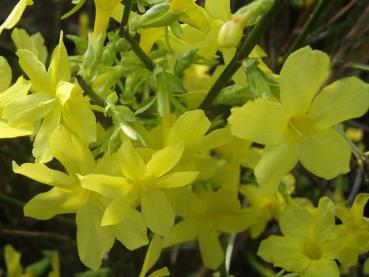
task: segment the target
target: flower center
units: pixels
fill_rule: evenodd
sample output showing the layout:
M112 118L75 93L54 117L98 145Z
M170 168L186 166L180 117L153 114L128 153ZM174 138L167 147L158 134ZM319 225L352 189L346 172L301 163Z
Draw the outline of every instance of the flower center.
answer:
M323 252L322 249L318 243L309 242L304 245L304 254L309 258L312 260L319 260L322 256Z

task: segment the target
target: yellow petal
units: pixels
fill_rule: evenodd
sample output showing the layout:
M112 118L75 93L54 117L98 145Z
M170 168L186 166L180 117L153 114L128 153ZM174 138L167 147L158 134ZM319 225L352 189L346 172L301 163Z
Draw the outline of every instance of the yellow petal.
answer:
M279 144L271 146L266 147L263 152L262 156L260 160L255 168L255 174L258 182L263 190L263 193L270 194L274 194L278 189L280 182L285 175L294 168L298 160L298 156L297 147L295 143L291 140L285 137Z
M151 189L144 191L141 195L141 208L142 216L146 224L150 230L157 234L162 235L166 235L174 224L175 216L174 211L167 197L163 192L158 189Z
M304 269L303 276L306 277L323 277L327 276L334 277L339 277L340 273L337 265L335 261L333 260L322 259L318 260L313 260L305 270Z
M331 179L350 170L349 165L351 154L351 150L348 144L335 129L329 129L325 131L307 133L301 137L299 144L299 154L300 160L304 167L315 175L327 179Z
M27 75L30 79L32 83L32 87L35 91L39 92L43 92L43 93L52 95L54 92L54 88L51 82L51 77L46 70L44 65L40 62L35 54L28 50L24 49L19 49L16 53L19 59L19 63L22 69Z
M9 124L14 126L20 124L32 123L36 123L50 113L54 106L54 101L47 96L41 93L34 93L36 94L21 95L16 99L6 105L3 111L3 118L8 120ZM3 93L6 93L11 90L18 88L18 86L14 85ZM20 88L25 92L27 87Z
M113 0L109 1L101 0L94 0L96 10L95 21L94 30L93 34L95 39L100 35L106 34L105 33L108 26L109 20L112 15L114 10L116 6L120 4L121 0Z
M169 133L168 140L168 144L177 144L183 141L186 148L190 148L197 145L201 140L204 136L208 130L210 126L210 122L202 110L194 110L185 113L178 118L173 125Z
M99 174L90 174L85 176L79 176L79 179L83 188L94 191L107 197L114 198L127 193L131 187L126 178L122 177L111 176Z
M94 158L87 145L83 143L76 137L67 131L68 130L61 125L51 134L49 141L51 153L62 163L69 172L78 173L82 175L86 175L90 173L95 166L95 162Z
M21 257L21 253L20 253L14 249L11 245L6 245L4 249L5 263L6 264L7 276L12 277L21 277L23 273L23 268L20 262Z
M114 232L111 226L100 226L102 211L97 203L87 200L77 212L76 216L77 232L77 243L80 260L88 267L96 271L100 267L103 256L104 258L105 253L109 251L113 245L114 241Z
M244 208L239 211L231 213L219 213L213 216L214 223L217 227L217 229L223 232L232 233L236 233L244 231L252 226L256 221L259 215L258 209L248 207L250 208Z
M170 273L167 267L166 267L159 269L150 274L149 277L159 277L170 276Z
M302 245L295 240L289 237L284 237L272 235L266 239L261 242L258 250L257 255L266 261L273 263L274 266L278 267L282 267L288 271L297 272L302 272L309 264L309 259L303 254L301 249Z
M75 87L75 85L71 83L63 81L62 81L57 84L56 93L56 97L58 98L61 105L62 105L63 107L70 97L72 92Z
M353 215L359 218L363 216L364 210L367 203L369 199L369 194L367 193L360 193L358 194L357 194L354 201L352 205L351 211Z
M132 207L139 198L139 196L138 191L134 188L128 192L128 193L123 196L119 196L114 199L113 200L107 207L104 213L101 221L101 225L104 226L109 225L113 225L117 224L121 222Z
M33 35L29 35L24 29L20 29L16 28L12 31L11 36L12 40L14 43L17 49L26 49L34 53L38 58L41 62L45 64L47 56L47 50L46 48L44 39L40 33L37 33Z
M281 141L283 134L287 128L288 118L283 109L282 105L278 103L272 102L262 98L252 101L247 102L244 106L237 108L233 108L231 116L228 119L232 134L240 138L266 145L272 145Z
M10 104L15 102L20 98L24 98L23 96L27 95L31 86L30 82L26 81L23 77L19 77L16 82L15 84L8 88L8 86L5 91L0 91L0 114L2 113L2 109L9 105ZM0 69L0 73L4 74L5 77L6 73L7 72L1 72L1 67ZM6 83L5 79L4 82Z
M224 21L228 20L231 16L230 5L230 1L228 0L206 0L205 3L205 7L210 13L214 18L220 19Z
M211 228L209 224L206 223L201 226L198 238L199 242L199 247L202 259L205 266L211 269L216 270L220 266L224 259L224 254L218 237L218 233L216 229Z
M31 125L25 125L21 127L14 127L5 122L1 120L0 121L0 138L11 138L23 136L27 136L32 134L33 132L33 126Z
M198 177L199 173L200 172L187 171L185 172L177 172L169 174L158 180L156 184L155 183L155 187L165 188L169 188L182 187L191 184Z
M343 121L350 119L359 117L365 114L369 107L369 85L355 77L349 77L337 81L323 88L321 92L313 102L308 114L314 121L315 125L320 129L326 129Z
M27 6L28 5L32 5L34 1L30 0L20 0L17 4L4 22L0 26L0 35L4 29L10 29L14 27L17 24L25 10Z
M75 213L80 206L84 198L83 190L79 189L68 191L57 188L50 189L50 191L38 194L34 197L23 207L24 211L24 215L35 218L41 220L48 220L56 215L61 214Z
M162 176L171 170L179 161L181 159L184 148L182 143L180 144L168 146L160 150L155 153L147 164L147 169L156 177L160 177Z
M97 127L96 120L95 116L87 99L80 95L73 95L68 99L68 100L65 106L64 106L62 115L64 124L83 141L88 144L96 141L97 133Z
M139 277L145 277L147 272L152 268L159 258L161 253L162 247L162 240L160 236L156 235L154 235L151 241L146 254L145 258Z
M232 136L230 132L229 128L220 128L222 129L217 129L206 135L203 140L200 148L202 148L204 152L221 146L225 144L230 142L232 140Z
M0 92L1 92L7 89L10 85L12 78L12 72L10 67L7 61L4 57L0 56Z
M126 177L132 180L139 180L144 178L146 174L147 169L145 164L142 158L133 147L131 143L132 142L125 142L120 148L117 153L119 161L120 166L123 173Z
M292 237L303 240L309 236L310 225L312 224L313 218L306 208L302 207L298 205L290 204L292 205L288 205L281 215L279 222L280 227L282 232L285 236Z
M13 161L13 171L18 174L21 174L25 176L38 182L52 186L59 187L65 187L67 188L73 186L73 180L67 175L59 171L55 170L49 168L43 164L37 163L25 163L19 166Z
M58 46L54 49L51 60L50 65L48 70L50 73L53 84L57 84L61 81L70 81L71 76L71 72L68 54L67 55L67 51L63 42L63 32L61 32L60 35L59 42Z
M120 223L114 226L115 234L117 238L124 246L130 250L136 249L148 243L147 233L147 229L145 224L140 214L137 210L133 209L129 209L124 218Z
M50 161L54 157L50 151L49 144L49 139L51 135L56 129L60 123L60 109L56 106L50 113L46 115L42 122L40 129L39 129L34 141L32 153L35 158L36 158L36 162L45 163ZM65 148L64 151L67 149L69 148Z
M141 48L145 53L149 53L151 50L153 46L159 39L163 37L165 33L165 29L163 28L144 28L146 29L141 29L139 30L140 34L140 42L139 44Z
M313 50L309 47L304 47L292 53L287 59L281 70L280 77L280 98L283 105L291 115L306 113L310 106L313 98L316 94L322 84L328 76L330 68L330 61L328 55L322 52L315 50Z
M180 222L176 224L164 238L163 241L163 247L168 247L186 242L192 241L196 239L198 232L198 228L197 223L195 220L191 219L185 219Z

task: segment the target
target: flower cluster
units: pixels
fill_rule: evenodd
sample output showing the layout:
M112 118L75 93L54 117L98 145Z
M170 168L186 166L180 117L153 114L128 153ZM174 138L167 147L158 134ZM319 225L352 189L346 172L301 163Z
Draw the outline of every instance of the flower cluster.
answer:
M59 43L49 56L40 33L30 35L21 29L14 29L11 36L16 48L19 65L24 74L13 83L12 71L5 58L0 57L0 139L27 136L33 141L33 163L13 164L14 172L49 186L50 190L34 196L24 207L24 215L45 221L59 214L75 214L79 259L89 268L97 270L117 239L130 251L149 244L140 276L146 276L158 259L163 249L191 241L197 242L204 266L217 270L224 261L224 250L220 237L248 231L254 240L263 233L271 220L278 220L282 235L271 235L261 243L257 254L266 261L302 276L339 276L337 261L346 268L356 265L359 256L369 251L369 220L362 214L369 194L358 194L351 208L334 203L326 197L320 198L318 207L314 207L309 199L294 197L294 188L300 186L291 173L299 161L310 174L329 180L350 171L351 145L339 126L342 122L365 115L369 108L369 85L354 76L329 82L330 60L327 54L306 46L288 56L279 74L272 72L262 60L266 54L257 44L213 103L214 111L198 108L210 89L232 59L243 36L244 29L254 25L273 5L275 1L257 0L231 14L229 0L206 0L203 7L191 0L140 1L138 13L132 12L118 0L94 0L96 11L94 27L88 38L70 36L76 46L75 56L69 55L61 31ZM13 28L31 1L20 0L8 18L0 27L0 31ZM110 18L119 21L127 19L121 29L108 31ZM165 267L154 272L151 276L168 276L169 270ZM81 0L66 17L77 11L86 2ZM57 160L65 170L53 166L52 160ZM218 104L229 108L225 111L216 108ZM15 256L14 251L9 248L7 254Z

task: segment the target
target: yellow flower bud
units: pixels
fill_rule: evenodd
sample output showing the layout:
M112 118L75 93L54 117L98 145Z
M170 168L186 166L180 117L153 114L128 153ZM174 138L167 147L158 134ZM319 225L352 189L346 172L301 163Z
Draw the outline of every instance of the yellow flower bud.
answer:
M218 43L220 47L228 48L237 46L241 40L242 36L243 36L244 22L245 21L243 16L239 16L237 17L224 23L221 28L218 35Z
M346 133L347 136L351 141L358 142L362 141L363 137L363 131L361 129L353 128L347 128Z

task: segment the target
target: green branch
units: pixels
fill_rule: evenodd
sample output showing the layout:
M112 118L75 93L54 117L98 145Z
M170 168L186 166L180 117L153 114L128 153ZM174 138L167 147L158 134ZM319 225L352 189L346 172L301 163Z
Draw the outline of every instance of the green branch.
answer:
M122 19L121 23L121 27L123 30L125 26L127 26L129 19L130 14L132 7L132 0L125 0L124 3L124 10Z
M270 10L265 14L261 18L253 29L249 36L236 54L213 85L210 90L206 97L203 101L200 106L201 109L206 109L216 98L219 94L222 89L235 73L241 66L244 59L248 57L248 56L259 41L263 34L265 33L281 3L281 0L277 0Z
M154 69L154 63L150 58L142 49L138 44L134 38L130 35L128 25L129 17L132 7L132 0L125 0L124 3L124 11L121 23L120 34L123 38L124 38L129 42L131 46L133 51L139 59L143 62L145 66L148 70L153 71Z
M130 35L128 30L126 26L121 32L121 36L127 40L130 44L132 48L133 51L139 59L143 62L145 66L148 70L153 71L154 69L154 63L151 59L142 49L138 44L134 38Z
M92 87L88 85L86 81L80 75L76 75L76 78L83 91L87 94L92 101L99 106L104 108L105 107L105 103L104 99L99 96L92 88Z

